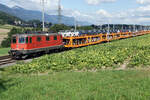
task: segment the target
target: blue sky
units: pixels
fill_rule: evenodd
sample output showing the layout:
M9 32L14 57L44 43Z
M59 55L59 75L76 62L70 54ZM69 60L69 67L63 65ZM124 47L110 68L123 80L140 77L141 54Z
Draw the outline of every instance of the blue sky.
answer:
M107 3L103 3L96 5L91 5L87 4L86 0L62 0L61 2L64 7L70 9L70 8L74 10L77 10L87 12L92 11L96 11L100 9L104 9L110 12L113 11L113 12L115 11L119 11L129 9L135 8L139 6L139 4L137 4L136 0L119 0L115 2Z
M63 15L71 17L75 17L78 21L87 21L94 24L103 24L107 23L124 24L150 24L150 0L61 0L62 12ZM42 0L0 0L0 3L2 3L10 7L17 6L23 7L23 8L31 10L41 10L41 5L40 1ZM47 13L51 15L53 14L57 14L57 8L58 0L46 0L45 8Z

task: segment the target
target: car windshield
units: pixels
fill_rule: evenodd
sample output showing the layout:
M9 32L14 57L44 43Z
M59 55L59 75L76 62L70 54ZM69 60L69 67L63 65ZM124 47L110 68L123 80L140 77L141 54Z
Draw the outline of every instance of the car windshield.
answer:
M20 37L19 39L19 43L25 43L25 37Z

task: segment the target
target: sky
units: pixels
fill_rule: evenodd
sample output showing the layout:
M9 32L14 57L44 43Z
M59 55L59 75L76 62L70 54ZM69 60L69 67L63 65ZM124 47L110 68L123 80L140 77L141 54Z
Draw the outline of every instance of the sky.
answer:
M116 24L139 24L150 25L150 0L61 0L61 3L62 13L64 16L75 17L77 21L85 21L89 22L93 24L97 24L97 25L109 23ZM10 7L19 6L26 9L33 10L37 10L41 11L41 0L0 0L0 3L4 4ZM58 4L58 0L45 0L45 9L47 14L52 15L57 14Z

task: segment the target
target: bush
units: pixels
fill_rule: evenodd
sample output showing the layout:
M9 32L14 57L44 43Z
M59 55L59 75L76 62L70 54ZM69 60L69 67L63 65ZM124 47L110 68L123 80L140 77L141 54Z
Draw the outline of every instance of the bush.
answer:
M3 40L1 44L1 47L10 47L11 41L11 39L12 35L21 33L25 30L24 29L18 28L14 28L16 27L12 28L10 32L8 33L8 37Z
M4 25L6 23L4 21L0 19L0 25Z
M1 47L5 48L6 47L10 47L10 43L11 39L10 38L6 38L2 41L1 46Z
M49 31L57 33L58 32L61 30L70 30L72 28L63 24L56 24L54 25L51 27L50 27Z

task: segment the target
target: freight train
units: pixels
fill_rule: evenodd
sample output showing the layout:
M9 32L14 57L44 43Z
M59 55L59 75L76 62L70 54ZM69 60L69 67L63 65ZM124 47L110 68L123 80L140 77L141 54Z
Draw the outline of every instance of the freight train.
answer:
M28 56L33 55L37 55L41 53L47 53L51 51L51 50L55 50L67 48L74 48L86 46L96 44L103 42L108 42L108 41L121 39L133 37L142 35L150 33L150 31L146 30L148 31L129 32L119 32L115 33L105 34L100 33L95 35L84 35L78 36L62 37L62 35L61 34L45 32L40 32L42 33L37 32L31 33L17 34L12 36L11 43L11 51L10 49L9 54L12 58L19 59L25 58Z

